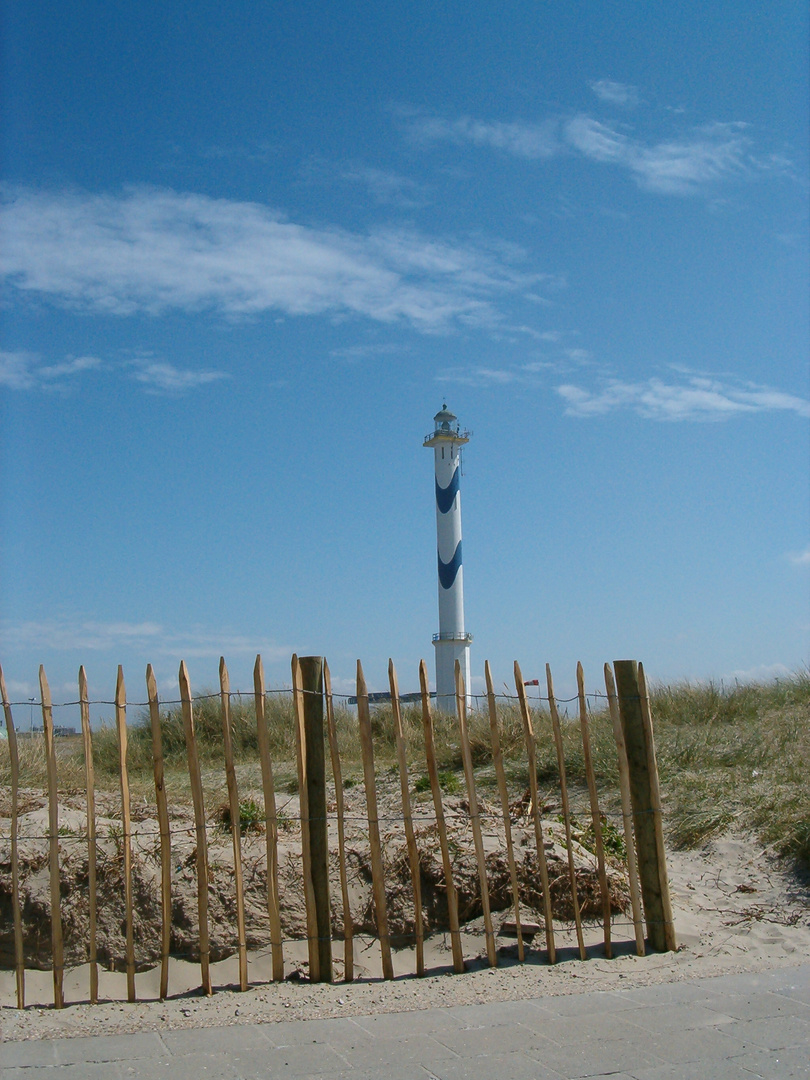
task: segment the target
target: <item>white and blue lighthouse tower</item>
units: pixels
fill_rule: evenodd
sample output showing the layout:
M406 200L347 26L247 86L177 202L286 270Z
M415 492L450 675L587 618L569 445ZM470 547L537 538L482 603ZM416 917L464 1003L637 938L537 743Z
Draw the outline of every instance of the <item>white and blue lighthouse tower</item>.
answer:
M435 650L437 707L444 712L455 713L455 662L459 659L467 693L470 687L470 659L469 652L472 635L465 631L464 618L460 476L461 449L469 440L469 432L460 430L456 416L444 405L434 418L434 430L425 437L424 446L433 448L434 452L438 571L439 632L432 637Z

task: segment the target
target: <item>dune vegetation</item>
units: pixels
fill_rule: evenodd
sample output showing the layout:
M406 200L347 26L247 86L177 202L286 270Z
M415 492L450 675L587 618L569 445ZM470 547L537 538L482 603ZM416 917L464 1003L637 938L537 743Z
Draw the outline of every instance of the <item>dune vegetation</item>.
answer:
M652 687L651 698L667 840L675 847L692 847L731 828L750 833L761 845L810 868L810 671L770 682L726 685L685 683ZM200 756L211 807L225 801L220 695L211 693L195 698L194 714ZM279 691L267 695L268 731L277 784L295 790L295 750L291 694ZM618 806L618 778L612 728L607 708L593 708L590 715L593 760L597 782L608 811ZM170 798L181 799L189 793L183 724L179 705L162 711L161 729ZM133 797L148 801L152 791L152 746L148 715L130 716L128 762ZM240 780L259 774L253 700L246 695L231 700L232 737ZM504 698L498 702L502 745L510 786L525 787L527 778L522 722L516 701ZM444 786L465 785L455 718L435 716L436 750ZM345 786L353 786L363 779L355 710L340 706L335 713ZM488 716L483 709L471 711L469 726L477 782L496 799ZM412 788L418 791L427 787L421 709L408 705L402 712ZM112 790L118 787L118 749L115 728L109 723L93 733L96 786ZM533 710L537 744L537 770L542 789L552 794L557 784L557 762L548 713ZM575 801L586 801L582 742L575 714L563 727L567 776ZM391 707L372 708L377 773L396 772L396 750ZM42 789L47 782L42 736L19 739L21 786ZM59 740L59 787L76 791L84 788L84 765L81 738ZM0 781L7 787L10 781L8 743L0 743Z

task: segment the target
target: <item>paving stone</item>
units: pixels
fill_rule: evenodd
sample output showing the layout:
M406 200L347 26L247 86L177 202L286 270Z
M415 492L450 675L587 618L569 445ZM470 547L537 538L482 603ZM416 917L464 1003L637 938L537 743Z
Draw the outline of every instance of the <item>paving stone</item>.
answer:
M357 1016L352 1018L354 1023L365 1032L376 1037L385 1036L393 1037L429 1033L457 1031L465 1025L460 1015L464 1007L457 1009L435 1009L416 1012L383 1014L366 1016ZM520 1005L524 1003L506 1003L512 1005Z
M719 1005L714 1009L695 1002L681 1002L662 1005L643 1006L623 1016L627 1024L644 1030L663 1031L672 1029L689 1030L696 1028L720 1026L733 1023L735 1018L718 1011Z
M509 1052L533 1049L540 1051L544 1048L550 1048L554 1045L542 1035L521 1023L507 1026L500 1025L489 1028L483 1027L466 1029L450 1033L435 1033L434 1038L453 1052L461 1057L494 1055Z
M645 1049L664 1062L674 1063L701 1061L713 1064L716 1060L738 1056L756 1047L726 1033L730 1025L725 1025L718 1029L694 1029L687 1031L670 1030L662 1032L648 1032L644 1042Z
M360 1026L350 1017L258 1025L265 1038L274 1046L290 1046L314 1044L318 1043L329 1044L339 1049L344 1047L349 1048L369 1041L372 1037L367 1030Z
M272 1044L264 1032L268 1025L240 1025L194 1029L192 1039L188 1029L166 1031L160 1032L160 1038L171 1054L183 1054L191 1041L194 1050L203 1053L226 1053L231 1050L242 1051L252 1048L268 1050Z
M6 1067L4 1060L2 1071L3 1080L121 1080L122 1075L117 1064L108 1062L102 1063L77 1063L61 1066L32 1066Z
M752 1073L738 1064L739 1059L713 1060L709 1072L705 1062L684 1062L661 1065L648 1069L641 1069L633 1073L634 1080L754 1080Z
M436 1080L561 1080L562 1074L541 1064L520 1052L491 1054L485 1057L463 1058L449 1060L433 1066L431 1071ZM379 1073L373 1079L379 1080ZM388 1080L387 1069L385 1080Z
M548 1049L525 1051L527 1055L535 1058L542 1066L557 1072L567 1080L624 1072L633 1075L636 1070L662 1063L649 1052L635 1045L618 1042L602 1042L596 1039L583 1041L568 1047L552 1046Z
M389 1062L396 1062L401 1066L409 1062L419 1062L429 1071L448 1059L456 1056L452 1050L432 1036L426 1035L395 1038L388 1037L367 1039L364 1043L356 1045L350 1052L342 1050L353 1070L384 1070Z
M743 1021L735 1021L723 1027L724 1032L744 1042L763 1049L778 1049L795 1046L806 1046L810 1056L810 1021L792 1016L780 1016Z
M283 1047L269 1047L263 1051L254 1049L230 1056L228 1063L235 1071L234 1075L241 1080L276 1080L280 1078L287 1080L306 1080L310 1077L330 1076L339 1077L353 1075L351 1065L345 1056L326 1043L313 1043L306 1045L294 1045Z
M544 1019L534 1025L534 1030L557 1045L565 1047L584 1040L623 1041L631 1045L641 1042L642 1033L639 1027L629 1022L630 1018L636 1016L638 1009L628 1013L613 1013L605 1015L591 1015L572 1017Z
M810 1019L810 1007L800 1000L796 1000L782 993L773 991L761 991L754 994L717 997L716 1001L707 1003L706 1007L738 1020L749 1020L780 1016L796 1016Z
M533 1000L545 1011L557 1016L586 1016L613 1013L636 1009L639 1005L637 1001L629 997L626 991L600 991L556 997L547 997Z
M810 1047L801 1047L774 1051L759 1050L734 1059L737 1064L751 1072L755 1076L765 1077L769 1080L807 1080L810 1076Z
M202 1080L206 1078L213 1080L241 1080L238 1071L228 1059L228 1055L218 1054L195 1053L190 1046L189 1051L173 1056L164 1055L164 1059L145 1059L118 1062L119 1075L124 1080ZM61 1072L53 1080L61 1080Z
M704 980L691 980L682 982L668 984L664 983L651 986L625 990L620 992L623 997L630 1001L648 1006L658 1004L691 1003L701 1003L712 996L704 984Z

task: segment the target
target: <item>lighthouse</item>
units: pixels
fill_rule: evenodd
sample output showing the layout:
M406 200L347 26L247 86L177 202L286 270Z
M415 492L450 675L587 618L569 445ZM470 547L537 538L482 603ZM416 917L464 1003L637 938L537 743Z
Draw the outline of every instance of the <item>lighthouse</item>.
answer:
M460 479L461 448L469 441L469 432L460 430L456 416L444 405L434 418L434 430L425 437L423 445L434 450L438 572L439 632L432 637L435 650L437 707L442 711L455 712L455 662L459 660L467 693L470 687L470 662L469 651L472 635L465 631L464 618Z

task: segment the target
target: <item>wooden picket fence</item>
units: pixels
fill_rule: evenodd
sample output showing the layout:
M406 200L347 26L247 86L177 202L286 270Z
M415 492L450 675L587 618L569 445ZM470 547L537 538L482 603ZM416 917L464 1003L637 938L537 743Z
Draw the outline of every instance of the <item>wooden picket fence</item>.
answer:
M354 979L353 922L350 910L344 828L344 792L329 666L321 657L291 658L301 840L301 884L305 901L309 980L331 982L333 959L329 888L325 750L328 745L334 784L342 911L343 979ZM660 799L650 706L643 665L628 660L604 666L606 693L616 747L634 941L637 955L645 954L645 939L656 951L676 948L664 853ZM254 698L263 801L266 851L266 901L274 982L286 977L279 888L279 824L266 714L267 693L261 656L254 665ZM210 965L208 836L192 694L186 663L180 663L179 688L194 817L200 974L203 992L213 993ZM384 979L393 977L369 692L358 660L356 682L374 911ZM52 700L44 668L40 668L40 692L47 771L50 910L54 1006L63 1007L64 944L61 912L59 797ZM161 739L161 706L151 664L146 673L156 805L159 829L161 926L160 998L167 997L172 923L172 842ZM459 914L436 750L426 664L422 661L419 672L425 760L444 875L453 971L465 970ZM123 671L119 666L114 705L117 736L123 865L127 999L136 1001L132 829L127 751L127 702ZM231 733L229 674L223 658L219 671L223 747L233 853L239 986L249 988L239 795ZM89 919L89 1000L96 1004L100 992L97 950L97 842L92 738L87 680L83 666L79 673L79 703L85 765ZM468 725L468 690L456 665L456 706L459 738L479 882L487 963L496 967L498 958ZM396 670L390 661L388 671L404 825L414 907L416 974L425 974L420 862ZM523 730L530 791L529 807L539 869L546 956L554 964L557 953L537 777L535 728L520 667L515 661L514 679ZM25 1007L25 973L19 863L19 762L17 734L1 668L0 681L11 768L10 850L17 1007ZM582 666L577 665L578 710L602 905L603 952L612 957L611 918L600 808L592 760L588 712ZM520 893L512 840L512 822L491 671L487 661L485 674L492 757L504 827L519 960L524 959ZM578 899L560 712L547 666L548 704L555 746L576 938L580 959L587 959Z

